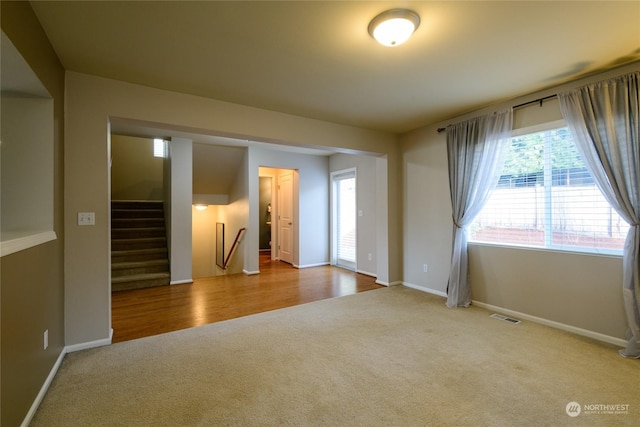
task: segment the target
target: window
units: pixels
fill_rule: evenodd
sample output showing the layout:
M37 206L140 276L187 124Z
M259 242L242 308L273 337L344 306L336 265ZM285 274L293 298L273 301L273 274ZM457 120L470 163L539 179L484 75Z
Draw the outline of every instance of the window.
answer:
M154 157L166 158L167 156L167 142L161 139L155 139L153 140L154 146Z
M564 127L564 122L554 122L541 129L537 129L514 136L498 185L483 208L470 227L469 241L613 254L621 254L629 226L607 202L595 183L578 153L568 128Z

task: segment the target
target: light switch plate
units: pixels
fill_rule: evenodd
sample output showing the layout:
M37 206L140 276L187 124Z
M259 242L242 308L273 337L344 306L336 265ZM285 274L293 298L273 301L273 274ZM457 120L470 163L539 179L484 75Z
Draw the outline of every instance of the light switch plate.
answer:
M78 212L78 225L81 226L91 226L95 225L95 212Z

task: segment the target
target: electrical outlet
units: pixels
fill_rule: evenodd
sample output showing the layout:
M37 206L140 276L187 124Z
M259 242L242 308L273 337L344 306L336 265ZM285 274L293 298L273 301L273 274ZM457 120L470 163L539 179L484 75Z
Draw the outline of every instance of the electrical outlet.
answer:
M370 252L368 255L368 260L371 261L372 259L372 255Z
M48 347L49 341L48 333L48 329L44 331L43 344L43 345L45 351Z
M426 264L423 264L423 272L426 273L428 272L428 264L424 263Z

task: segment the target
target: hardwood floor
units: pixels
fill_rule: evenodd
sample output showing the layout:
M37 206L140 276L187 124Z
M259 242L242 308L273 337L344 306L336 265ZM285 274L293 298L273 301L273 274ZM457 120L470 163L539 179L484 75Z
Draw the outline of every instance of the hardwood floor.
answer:
M268 256L260 255L260 274L249 276L242 274L196 279L193 283L117 292L112 292L112 322L114 333L112 343L120 342L216 322L319 300L346 295L382 287L375 283L375 278L331 266L297 269L286 263L270 260Z

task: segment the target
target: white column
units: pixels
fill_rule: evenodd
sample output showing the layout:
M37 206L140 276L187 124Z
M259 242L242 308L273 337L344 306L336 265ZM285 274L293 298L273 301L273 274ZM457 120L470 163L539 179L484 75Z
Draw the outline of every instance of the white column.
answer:
M173 137L169 143L171 160L171 175L170 232L170 256L171 284L186 283L192 282L192 187L192 139Z

